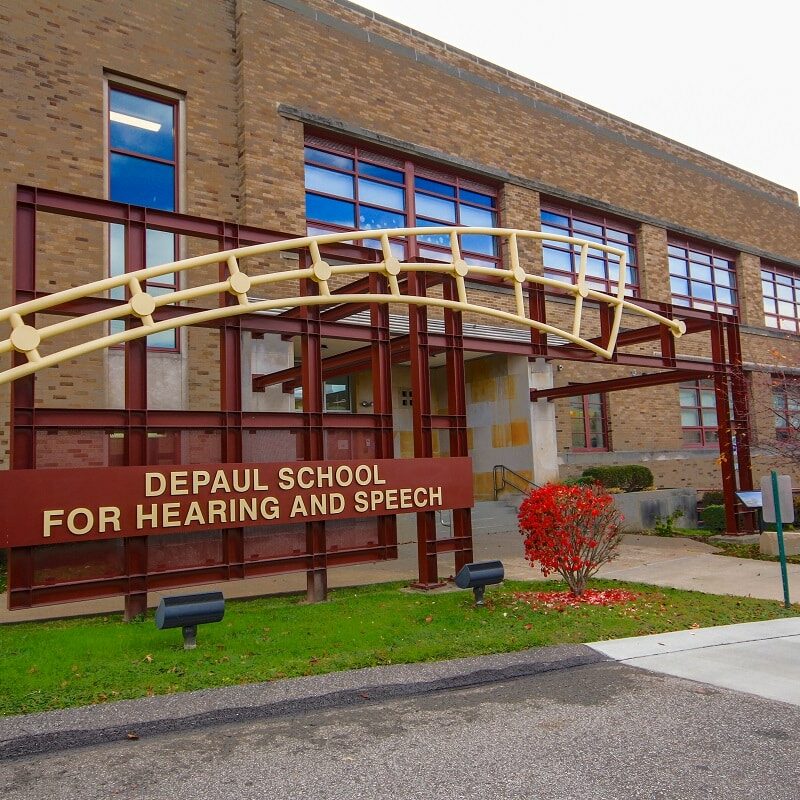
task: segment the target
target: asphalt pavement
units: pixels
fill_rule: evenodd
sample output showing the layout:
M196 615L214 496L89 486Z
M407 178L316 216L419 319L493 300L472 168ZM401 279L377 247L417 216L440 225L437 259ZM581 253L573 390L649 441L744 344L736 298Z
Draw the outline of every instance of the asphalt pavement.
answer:
M744 798L796 800L800 775L800 710L798 706L632 667L582 645L437 664L382 668L171 698L156 698L97 709L108 737L91 744L82 742L74 725L91 728L93 708L47 714L49 744L44 752L15 752L8 747L11 728L6 720L0 734L5 756L0 761L0 791L4 800L39 800L129 798L211 799L314 798L318 800L449 798L647 799ZM239 720L221 715L214 724L210 717L227 691L241 701ZM160 702L166 700L171 722L161 728L147 725ZM35 719L19 719L31 750ZM701 650L727 647L723 642Z

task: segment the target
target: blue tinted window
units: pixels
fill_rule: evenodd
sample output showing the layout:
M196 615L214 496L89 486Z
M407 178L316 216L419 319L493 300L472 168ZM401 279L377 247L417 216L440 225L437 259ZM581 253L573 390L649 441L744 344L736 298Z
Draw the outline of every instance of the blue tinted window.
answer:
M415 204L417 213L436 218L448 222L455 223L455 202L418 193L415 194Z
M392 181L396 183L404 183L404 173L399 171L389 169L365 162L360 162L359 167L359 173L363 175L367 175L385 180Z
M324 197L307 192L306 199L306 218L351 228L355 228L355 207L353 203Z
M405 206L405 193L402 188L391 186L373 181L360 179L358 184L359 188L359 200L362 202L367 202L391 208L403 210Z
M112 200L164 210L171 211L175 209L175 167L169 165L112 152L110 156L110 192Z
M463 201L469 202L491 207L495 207L495 201L493 197L464 189L463 188L459 190L459 198Z
M166 103L113 89L109 92L110 110L110 148L122 149L145 155L172 161L175 157L174 146L175 141L174 128L174 106L170 103Z
M465 235L461 237L461 245L464 250L491 255L496 255L495 241L494 237L487 235Z
M175 235L164 231L149 229L146 232L146 267L152 267L171 262L176 259L175 250ZM174 283L174 275L170 274L158 278L158 283Z
M423 178L417 177L415 179L415 187L419 190L424 190L451 197L455 197L456 191L454 186L431 180Z
M548 211L542 210L541 213L541 221L565 227L568 227L568 217L560 215Z
M305 188L343 197L354 198L353 176L347 174L309 165L305 165Z
M405 215L394 213L374 208L367 206L361 205L360 210L358 227L362 230L373 230L385 228L401 228L405 226Z
M306 146L305 151L305 156L306 160L338 168L339 169L352 171L354 164L352 159L312 148Z
M491 211L462 205L460 208L460 220L461 224L476 227L494 227L495 223L495 214Z

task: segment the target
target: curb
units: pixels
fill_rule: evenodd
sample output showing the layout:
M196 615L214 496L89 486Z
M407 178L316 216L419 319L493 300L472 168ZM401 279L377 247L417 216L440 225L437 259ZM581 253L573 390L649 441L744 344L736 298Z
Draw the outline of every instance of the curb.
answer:
M513 680L542 673L571 669L612 660L585 645L562 645L534 649L508 654L483 656L447 661L378 667L263 683L206 690L19 716L0 719L0 761L130 739L140 739L202 727L296 715L398 699Z

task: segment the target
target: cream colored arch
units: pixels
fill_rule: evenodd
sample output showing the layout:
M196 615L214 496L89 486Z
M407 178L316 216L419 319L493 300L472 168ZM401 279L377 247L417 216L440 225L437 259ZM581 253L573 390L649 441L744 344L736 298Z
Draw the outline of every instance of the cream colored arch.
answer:
M152 267L100 280L0 310L0 322L8 322L11 329L7 338L0 340L0 353L21 352L28 362L0 371L0 385L79 356L159 332L248 313L287 309L301 306L352 303L403 303L478 313L554 335L607 359L613 355L624 310L667 326L676 338L685 332L684 322L664 317L625 299L626 251L571 237L514 229L466 227L433 227L330 233L232 249ZM529 273L520 263L518 244L521 239L552 240L580 247L579 270L575 285ZM528 317L523 290L525 284L538 284L573 295L574 303L572 330L564 330ZM129 301L115 307L39 327L30 326L23 321L28 314L51 312L62 304L104 293L121 286L128 290ZM433 263L401 263L392 253L391 242L411 236L447 235L450 243L450 261ZM227 264L228 279L160 295L148 294L145 282L167 274L187 272L216 263ZM506 243L510 262L505 269L468 264L461 254L459 236L467 234L491 235ZM501 277L513 288L515 312L470 303L466 281L472 276ZM398 278L413 271L454 277L458 300L402 294ZM619 257L619 287L615 296L589 288L586 278L588 250L593 249ZM328 244L366 241L382 250L383 259L379 263L330 265L321 257L320 247ZM311 253L311 265L251 277L240 268L247 258L306 249ZM606 349L581 336L582 313L585 299L613 307L613 323ZM341 276L360 277L374 273L387 277L390 292L383 294L356 293L332 295L328 285L331 278ZM226 293L235 296L237 304L206 309L175 318L156 322L152 314L161 307ZM58 337L101 323L132 318L142 321L140 326L58 349ZM293 288L275 299L255 299L249 295L259 287ZM301 296L299 281L309 278L318 284L318 296ZM56 350L43 355L39 348L52 341Z

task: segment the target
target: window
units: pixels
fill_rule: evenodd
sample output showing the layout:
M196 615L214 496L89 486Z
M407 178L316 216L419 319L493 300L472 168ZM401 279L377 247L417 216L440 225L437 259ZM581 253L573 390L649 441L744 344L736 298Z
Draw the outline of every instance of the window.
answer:
M439 172L412 162L307 135L305 151L306 216L309 234L351 230L368 230L409 227L448 226L495 227L497 223L497 194L495 189L458 176ZM500 260L495 236L475 234L460 237L461 254L471 265L496 267ZM449 236L433 235L417 237L416 253L406 252L406 240L392 241L392 249L399 258L417 256L438 260L449 259ZM377 239L362 242L365 246L380 247Z
M685 241L669 240L668 253L671 291L673 304L681 306L733 315L738 312L738 302L734 259L729 252L722 252L710 246L692 244Z
M109 196L110 200L169 211L177 210L177 101L153 96L124 87L108 85ZM150 267L177 260L177 238L172 234L148 228L146 235L146 266ZM120 225L109 225L110 272L112 276L125 273L125 228ZM147 283L147 291L155 296L177 290L177 275L169 274ZM148 336L148 346L157 349L175 349L177 341L175 330ZM111 296L115 299L124 299L124 289L115 289ZM122 322L114 321L110 329L114 332L124 329Z
M554 207L544 207L541 212L541 232L584 239L590 242L616 247L626 252L627 263L625 295L630 296L639 296L639 280L635 230L621 222L570 209L561 209ZM544 240L543 247L545 277L574 283L579 270L580 246ZM615 295L618 289L619 271L619 257L589 248L587 263L587 282L591 289Z
M681 421L684 445L688 447L706 447L718 444L718 426L714 385L712 380L701 380L680 384L680 401Z
M325 380L323 386L323 407L325 412L352 412L352 400L350 379L347 377ZM295 411L303 411L303 395L301 387L296 387L294 391Z
M605 394L591 394L570 398L570 417L572 444L573 450L610 450L609 442L608 419Z
M778 441L795 441L800 440L800 377L794 378L788 378L780 376L773 376L773 383L772 396L776 437Z
M796 333L800 332L800 272L793 272L787 269L762 263L761 273L765 322L767 326L789 332Z

